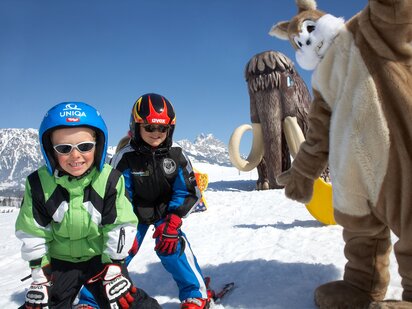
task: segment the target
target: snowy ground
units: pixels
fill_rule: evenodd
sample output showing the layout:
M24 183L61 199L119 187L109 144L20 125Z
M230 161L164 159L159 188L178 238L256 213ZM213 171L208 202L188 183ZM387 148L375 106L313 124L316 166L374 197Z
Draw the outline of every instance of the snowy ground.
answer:
M316 308L313 302L313 291L320 284L341 278L345 260L343 256L343 245L340 226L325 226L315 220L307 211L304 205L286 199L282 190L254 191L256 173L239 173L236 169L205 164L195 164L196 169L209 174L209 186L205 193L208 210L201 213L194 213L184 220L183 227L204 274L212 277L212 285L216 290L225 283L234 281L237 287L222 300L222 304L214 305L216 309L244 308L251 309L305 309ZM20 259L20 244L14 235L14 223L18 212L15 208L14 212L0 212L0 308L14 308L23 303L25 292L31 280L22 283L19 279L29 274L28 266ZM153 250L154 242L148 235L138 255L128 267L135 283L157 299L164 309L177 309L179 302L177 297L178 291L172 278L163 268ZM392 254L391 270L392 280L386 298L401 299L400 279L397 273L397 264Z

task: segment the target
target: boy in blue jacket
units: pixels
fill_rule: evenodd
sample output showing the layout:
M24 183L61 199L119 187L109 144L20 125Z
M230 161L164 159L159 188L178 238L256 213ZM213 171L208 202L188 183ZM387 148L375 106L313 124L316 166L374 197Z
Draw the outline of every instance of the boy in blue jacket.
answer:
M140 97L134 104L130 120L130 142L116 153L112 159L111 165L123 173L126 183L126 189L129 193L132 200L133 209L139 220L138 229L135 242L127 260L127 264L135 256L150 226L155 225L155 231L152 237L156 239L155 249L157 254L166 270L172 275L179 288L179 297L181 301L181 309L198 309L209 308L210 301L202 273L185 234L181 231L182 219L187 216L193 211L201 196L191 163L178 145L173 145L173 134L176 120L173 106L164 96L150 92Z

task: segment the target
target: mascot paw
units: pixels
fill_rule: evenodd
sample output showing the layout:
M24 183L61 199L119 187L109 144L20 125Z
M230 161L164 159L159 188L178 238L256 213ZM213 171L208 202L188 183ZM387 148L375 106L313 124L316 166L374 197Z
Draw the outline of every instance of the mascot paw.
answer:
M320 286L315 290L315 302L320 309L367 309L372 302L371 298L368 294L361 290L349 284L344 281L336 281L334 282L330 282Z
M412 302L401 301L391 300L386 300L384 301L376 302L372 302L368 308L369 309L412 309Z

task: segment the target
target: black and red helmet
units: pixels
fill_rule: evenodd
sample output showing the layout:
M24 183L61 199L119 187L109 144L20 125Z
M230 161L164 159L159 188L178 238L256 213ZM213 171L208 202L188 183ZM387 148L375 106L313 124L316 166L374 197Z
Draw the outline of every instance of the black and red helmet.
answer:
M136 142L140 142L140 137L139 124L148 124L169 125L170 127L168 138L171 141L176 121L175 112L173 106L168 99L161 95L154 93L147 93L137 99L133 106L131 114L129 127L132 140Z

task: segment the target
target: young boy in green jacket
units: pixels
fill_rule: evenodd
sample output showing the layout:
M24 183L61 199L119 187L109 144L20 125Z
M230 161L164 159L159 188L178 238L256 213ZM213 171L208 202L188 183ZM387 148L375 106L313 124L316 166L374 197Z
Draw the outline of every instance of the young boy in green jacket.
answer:
M28 176L23 201L16 223L16 235L23 243L21 251L23 259L30 263L32 282L26 294L25 303L21 308L70 308L80 288L85 285L93 295L101 308L160 308L158 302L133 285L124 262L135 239L137 220L125 191L124 178L120 173L105 163L108 139L106 126L99 112L91 106L81 102L65 102L56 105L46 113L39 130L40 145L46 164Z

